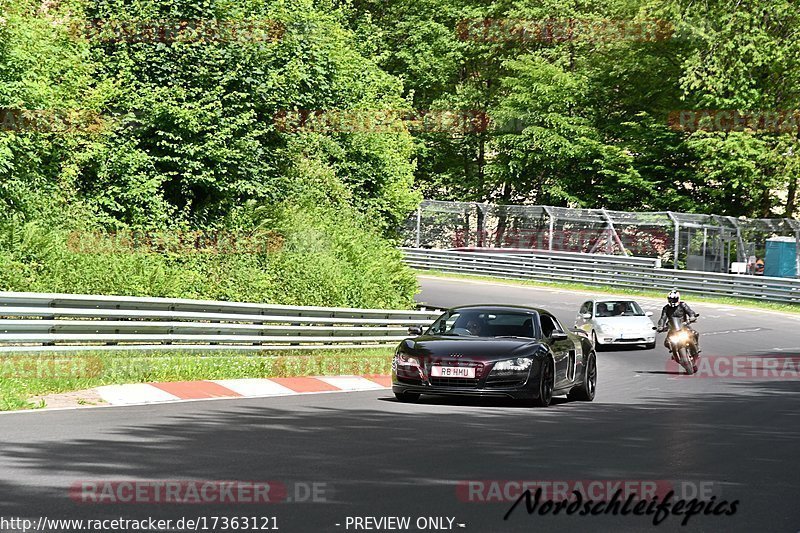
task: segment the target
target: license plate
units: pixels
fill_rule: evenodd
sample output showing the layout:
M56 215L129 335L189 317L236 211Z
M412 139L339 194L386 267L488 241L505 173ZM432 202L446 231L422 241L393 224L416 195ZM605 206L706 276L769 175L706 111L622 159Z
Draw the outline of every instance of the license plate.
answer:
M441 377L456 378L475 379L475 367L452 367L432 366L431 371L431 375L434 377Z

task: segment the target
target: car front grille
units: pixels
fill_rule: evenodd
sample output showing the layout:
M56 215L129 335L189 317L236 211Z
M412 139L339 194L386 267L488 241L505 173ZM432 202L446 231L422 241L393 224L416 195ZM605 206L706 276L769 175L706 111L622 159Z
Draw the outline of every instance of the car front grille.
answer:
M432 386L467 388L477 388L479 381L478 379L450 378L440 377L431 377L430 380Z

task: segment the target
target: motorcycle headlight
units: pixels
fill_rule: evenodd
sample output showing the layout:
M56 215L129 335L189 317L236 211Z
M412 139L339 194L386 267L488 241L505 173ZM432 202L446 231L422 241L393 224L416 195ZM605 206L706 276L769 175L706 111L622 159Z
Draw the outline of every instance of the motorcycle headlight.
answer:
M532 359L523 357L524 358L517 358L498 362L494 364L493 372L524 372L528 370L532 363Z
M684 331L679 331L670 336L670 341L675 344L687 342L689 340L689 336L688 332Z

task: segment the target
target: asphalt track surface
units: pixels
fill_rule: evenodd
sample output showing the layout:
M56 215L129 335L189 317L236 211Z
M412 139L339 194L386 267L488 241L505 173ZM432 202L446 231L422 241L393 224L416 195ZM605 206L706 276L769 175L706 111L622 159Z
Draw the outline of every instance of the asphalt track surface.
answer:
M799 531L800 522L800 379L769 376L751 378L683 377L667 366L666 352L660 345L654 350L625 349L598 353L598 395L592 404L557 399L549 409L526 408L510 402L424 398L417 404L401 404L385 391L6 414L0 416L0 518L170 518L232 515L276 517L281 532L367 531L347 526L347 517L411 516L411 531L417 531L417 517L454 517L453 531ZM682 517L670 516L655 527L652 516L527 514L522 504L503 520L513 501L491 502L465 501L463 488L469 480L652 481L675 488L689 500L694 490L706 491L705 500L739 502L734 516L694 516L682 527ZM85 480L188 480L275 480L287 485L290 499L303 499L308 483L318 483L318 502L288 502L264 505L78 504L67 496L70 485ZM800 357L800 317L699 303L703 356ZM590 295L566 291L422 277L421 302L439 307L473 303L519 303L546 307L571 326L579 305ZM661 301L639 298L645 309L658 311Z

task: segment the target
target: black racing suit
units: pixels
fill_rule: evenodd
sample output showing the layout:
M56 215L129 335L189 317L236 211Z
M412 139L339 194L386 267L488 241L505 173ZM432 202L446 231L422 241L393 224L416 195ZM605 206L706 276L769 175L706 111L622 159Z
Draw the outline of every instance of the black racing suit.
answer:
M665 327L673 316L680 319L686 329L687 329L694 335L695 341L695 345L699 351L699 333L686 323L689 319L697 316L695 312L684 302L681 302L676 306L665 305L662 309L662 313L657 325L659 330ZM668 337L665 337L664 346L669 348Z

